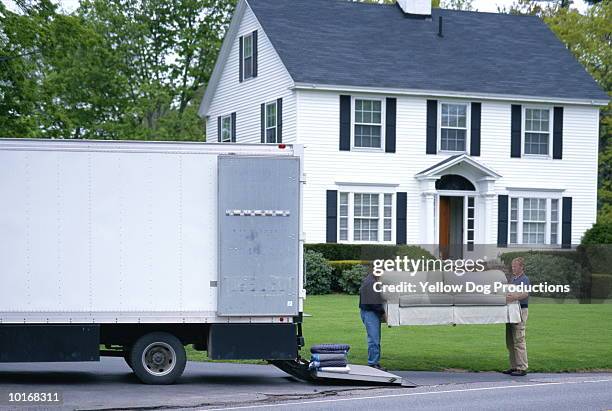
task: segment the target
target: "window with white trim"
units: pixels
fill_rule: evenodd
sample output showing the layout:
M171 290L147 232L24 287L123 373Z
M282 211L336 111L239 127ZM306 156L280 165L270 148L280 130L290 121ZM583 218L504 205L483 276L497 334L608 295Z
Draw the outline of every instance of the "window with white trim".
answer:
M243 58L244 79L248 79L253 77L253 34L243 36L243 53L242 60Z
M467 151L467 131L468 103L441 103L440 126L440 149L443 151L450 151L463 152Z
M551 132L550 109L534 108L525 108L524 113L525 120L524 129L524 154L529 155L549 155L551 139Z
M221 142L231 142L232 132L232 120L231 115L227 115L229 116L225 116L221 117Z
M382 100L376 99L369 99L355 98L354 103L354 133L353 146L357 148L374 148L378 149L383 148L382 144L383 114L383 107Z
M277 118L277 102L275 101L270 103L266 103L265 108L265 127L266 143L277 143L277 137L278 133L277 126L278 125Z
M559 234L560 224L560 202L558 198L518 197L511 197L509 211L509 243L517 245L559 245L560 233Z
M339 192L338 228L339 241L344 242L386 242L391 243L393 239L394 225L393 221L394 197L393 193L365 193Z

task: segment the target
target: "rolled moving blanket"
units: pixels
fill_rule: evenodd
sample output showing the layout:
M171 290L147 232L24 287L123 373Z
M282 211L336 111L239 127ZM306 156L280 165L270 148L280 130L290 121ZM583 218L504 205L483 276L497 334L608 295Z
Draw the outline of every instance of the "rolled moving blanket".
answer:
M340 353L336 354L312 354L311 356L311 360L314 361L319 361L338 360L342 360L340 361L346 360L346 354L344 353Z
M350 346L345 344L322 344L318 345L312 346L310 350L312 354L346 354L350 350Z
M310 366L310 368L333 367L344 367L348 364L346 360L346 359L342 360L337 360L315 361L311 361Z

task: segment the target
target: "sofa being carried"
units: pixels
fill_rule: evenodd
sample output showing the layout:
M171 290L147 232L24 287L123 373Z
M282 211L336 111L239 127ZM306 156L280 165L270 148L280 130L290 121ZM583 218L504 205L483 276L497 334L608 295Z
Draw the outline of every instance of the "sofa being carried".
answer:
M459 275L454 272L418 272L414 273L393 271L385 272L380 279L382 286L382 293L389 326L416 325L484 324L505 323L518 323L522 319L519 302L506 303L506 292L498 284L507 284L506 275L497 269L479 272L469 272ZM498 286L495 291L496 282Z

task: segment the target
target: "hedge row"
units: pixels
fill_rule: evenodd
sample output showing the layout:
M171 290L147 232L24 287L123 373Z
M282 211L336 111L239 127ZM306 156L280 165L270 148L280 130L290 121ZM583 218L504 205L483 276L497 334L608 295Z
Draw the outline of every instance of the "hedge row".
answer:
M305 250L319 252L329 261L363 260L370 261L377 259L389 259L398 256L407 256L414 259L425 258L434 258L431 254L422 248L417 246L405 245L369 245L347 244L325 243L319 244L305 244Z

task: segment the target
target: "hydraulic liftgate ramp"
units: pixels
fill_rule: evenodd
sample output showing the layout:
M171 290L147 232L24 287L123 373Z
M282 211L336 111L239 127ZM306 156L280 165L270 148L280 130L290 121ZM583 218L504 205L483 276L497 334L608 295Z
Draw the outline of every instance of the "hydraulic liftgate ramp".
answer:
M357 383L361 385L388 385L408 387L417 387L413 383L404 380L399 376L367 366L359 365L349 365L351 371L345 374L339 373L324 372L308 369L308 362L302 359L291 361L287 360L269 361L274 365L283 371L301 380L310 382Z

